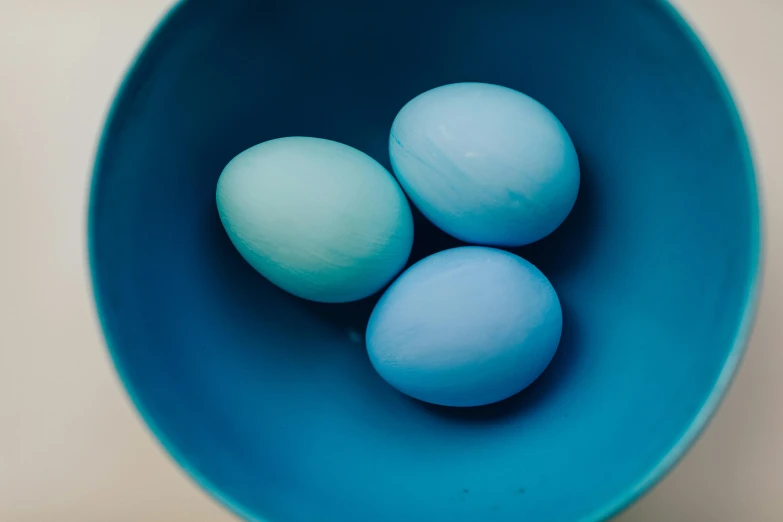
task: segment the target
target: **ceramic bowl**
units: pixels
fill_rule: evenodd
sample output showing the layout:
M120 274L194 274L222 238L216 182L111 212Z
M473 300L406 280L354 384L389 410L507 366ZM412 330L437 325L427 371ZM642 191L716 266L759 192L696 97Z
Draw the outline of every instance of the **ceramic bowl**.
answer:
M89 213L89 247L97 308L112 357L135 405L164 446L198 483L246 520L273 522L504 522L595 521L605 519L629 504L665 474L697 437L724 393L742 355L754 309L760 258L759 207L751 155L738 113L721 76L695 35L667 2L654 0L591 0L331 2L253 0L187 1L178 4L156 30L124 81L107 121L96 164ZM436 86L464 81L495 83L525 92L551 109L570 132L581 159L582 185L576 207L561 228L545 239L516 251L550 277L565 310L563 339L554 361L539 380L518 396L488 408L451 409L428 406L398 394L371 369L362 334L376 297L344 306L302 302L271 285L242 260L220 225L214 192L220 171L234 155L259 142L292 134L338 140L366 152L389 168L387 137L396 112L412 97ZM417 215L412 261L457 244Z

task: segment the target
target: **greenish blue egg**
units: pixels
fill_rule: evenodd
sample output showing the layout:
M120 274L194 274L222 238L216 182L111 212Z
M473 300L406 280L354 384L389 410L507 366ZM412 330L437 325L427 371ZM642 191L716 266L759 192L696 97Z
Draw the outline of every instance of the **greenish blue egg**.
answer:
M320 302L340 303L362 299L380 290L403 268L410 254L413 238L412 215L405 196L391 174L371 157L349 146L328 140L305 137L290 137L273 140L254 146L235 157L224 169L218 181L216 199L221 220L233 244L248 263L274 284L299 297Z

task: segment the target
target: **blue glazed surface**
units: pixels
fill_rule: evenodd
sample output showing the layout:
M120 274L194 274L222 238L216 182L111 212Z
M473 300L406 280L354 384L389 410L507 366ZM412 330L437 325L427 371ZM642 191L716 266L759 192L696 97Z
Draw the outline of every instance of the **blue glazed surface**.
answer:
M718 404L741 358L753 315L759 267L759 213L754 175L745 134L725 85L695 37L667 3L650 0L539 1L464 3L332 3L328 8L297 2L187 0L179 6L155 34L125 81L107 123L96 164L90 204L89 241L92 276L99 315L115 364L137 407L170 453L198 482L247 520L271 522L449 522L596 521L614 514L657 481L690 446ZM580 197L566 222L546 239L516 251L544 272L557 290L564 313L563 337L553 362L534 384L510 400L479 409L444 409L412 401L388 386L373 370L361 340L374 300L329 306L298 300L261 278L236 252L221 226L213 195L219 173L231 158L252 145L283 135L307 135L341 141L370 155L387 167L389 127L400 108L421 91L464 80L501 84L528 94L552 110L568 130L580 156ZM414 214L416 233L411 261L459 244Z
M482 247L462 247L439 252L417 263L400 276L383 295L372 314L367 329L366 340L369 357L374 367L387 382L403 393L420 400L443 406L470 407L487 405L511 397L528 386L543 372L554 356L561 336L562 312L555 290L541 272L522 258L498 249Z
M272 282L296 296L320 302L341 303L365 298L383 288L403 268L409 257L413 240L413 222L408 202L392 176L379 163L360 151L333 141L303 137L288 137L269 141L250 148L231 160L221 174L216 191L217 208L224 226L235 247L252 266Z
M579 187L579 163L573 144L562 125L548 109L528 96L501 86L478 83L459 83L436 88L420 95L405 105L395 119L390 136L389 148L392 167L408 195L423 214L442 230L467 243L514 247L528 244L547 236L561 224L573 207Z

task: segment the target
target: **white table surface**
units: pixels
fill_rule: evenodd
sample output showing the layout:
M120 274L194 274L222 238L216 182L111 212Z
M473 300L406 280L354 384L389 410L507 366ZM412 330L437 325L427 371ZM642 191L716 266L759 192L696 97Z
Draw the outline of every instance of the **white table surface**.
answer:
M0 239L5 245L0 251L0 522L226 522L234 519L195 487L162 451L137 416L115 376L98 331L88 285L85 261L85 204L88 179L99 126L123 72L148 31L167 8L171 0L0 0ZM624 522L783 522L783 311L783 101L783 0L679 0L679 5L717 56L739 98L756 148L766 203L766 277L757 325L746 360L725 403L705 435L679 466L659 487L619 518Z

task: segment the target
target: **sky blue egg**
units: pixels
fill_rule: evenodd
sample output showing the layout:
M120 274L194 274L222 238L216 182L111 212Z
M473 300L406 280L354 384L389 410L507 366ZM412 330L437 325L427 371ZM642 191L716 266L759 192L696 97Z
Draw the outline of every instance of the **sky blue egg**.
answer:
M366 336L367 349L373 366L386 381L400 391L419 400L440 405L464 407L485 405L508 398L530 385L548 366L558 347L562 326L562 312L557 294L548 280L535 266L513 254L489 247L461 247L437 253L415 264L400 276L384 294L371 315Z
M575 148L563 125L547 108L525 94L500 86L478 83L459 83L436 88L420 95L404 106L395 119L390 137L390 155L395 174L412 201L431 222L450 235L469 243L499 246L520 246L539 240L554 231L565 219L574 205L579 187L580 170Z
M291 137L269 141L253 147L236 156L224 169L218 181L216 199L221 220L233 244L244 258L267 279L296 296L319 302L348 302L366 297L380 290L404 267L411 250L413 238L412 215L405 196L392 175L371 157L346 145L323 139L300 137Z

